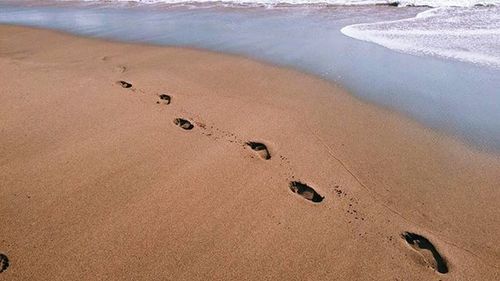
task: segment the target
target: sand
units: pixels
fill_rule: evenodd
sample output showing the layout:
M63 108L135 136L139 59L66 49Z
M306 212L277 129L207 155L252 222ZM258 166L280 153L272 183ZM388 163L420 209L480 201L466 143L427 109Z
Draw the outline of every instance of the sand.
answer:
M500 157L424 127L399 114L356 99L339 86L299 72L233 56L197 50L116 43L72 36L51 31L11 26L0 27L0 280L498 280L500 276Z

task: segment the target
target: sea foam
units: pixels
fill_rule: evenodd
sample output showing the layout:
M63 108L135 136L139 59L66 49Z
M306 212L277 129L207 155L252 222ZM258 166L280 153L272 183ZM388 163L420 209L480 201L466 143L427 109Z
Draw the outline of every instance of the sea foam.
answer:
M421 13L412 18L392 21L386 21L371 23L350 25L341 29L342 33L353 38L378 44L391 49L416 55L431 55L496 67L500 68L500 7L495 6L491 7L475 7L471 8L455 7L443 7L431 9Z
M335 5L342 6L365 5L382 5L405 6L417 6L440 7L461 7L484 6L496 6L500 5L500 0L229 0L177 0L83 0L81 1L94 2L104 2L108 3L117 2L133 2L145 4L156 4L160 3L167 4L195 4L200 3L204 4L209 3L225 5L248 6L274 6L301 5L299 6L310 5L314 6L317 5ZM67 0L59 0L63 2Z

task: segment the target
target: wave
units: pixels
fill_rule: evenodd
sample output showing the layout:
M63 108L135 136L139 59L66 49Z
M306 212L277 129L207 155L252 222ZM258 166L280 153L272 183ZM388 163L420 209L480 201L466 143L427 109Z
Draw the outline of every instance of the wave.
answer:
M233 0L229 1L211 0L195 0L191 1L183 0L80 0L87 2L101 2L105 3L120 2L124 3L129 2L133 2L143 4L211 4L231 5L252 6L265 6L269 7L276 6L292 6L296 5L303 6L345 6L368 5L411 6L440 7L462 7L485 6L500 6L500 0ZM61 1L69 1L67 0L58 0Z
M392 21L385 21L373 23L357 24L344 27L340 31L345 35L360 40L378 44L385 47L402 52L417 55L428 55L435 56L500 68L500 7L455 8L446 7L434 8L423 12L412 18Z

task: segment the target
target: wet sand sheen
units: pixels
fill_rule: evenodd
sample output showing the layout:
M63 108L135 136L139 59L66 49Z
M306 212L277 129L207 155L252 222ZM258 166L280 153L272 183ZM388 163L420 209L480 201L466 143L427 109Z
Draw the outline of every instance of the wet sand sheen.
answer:
M500 233L498 205L500 201L498 156L476 152L456 141L426 129L398 115L354 99L338 86L292 70L279 68L238 57L193 50L113 43L71 36L49 31L8 26L0 26L0 77L4 82L0 102L1 135L0 140L0 224L1 276L11 280L39 279L146 280L386 280L390 279L451 280L494 280L500 272L497 239Z

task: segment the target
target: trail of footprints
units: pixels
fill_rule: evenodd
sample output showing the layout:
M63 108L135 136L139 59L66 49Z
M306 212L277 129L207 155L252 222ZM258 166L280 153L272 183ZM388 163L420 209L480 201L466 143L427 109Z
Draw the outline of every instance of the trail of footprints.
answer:
M208 127L205 123L199 122L195 122L186 118L178 117L173 120L173 123L181 129L187 131L191 130L197 126L204 130L202 134L215 140L220 139L224 139L233 143L240 144L244 149L249 148L262 160L270 160L272 157L269 149L263 142L253 141L243 141L239 139L232 133L221 130L213 126ZM419 253L425 263L432 269L441 274L445 274L449 272L447 261L427 238L421 235L410 232L403 232L400 236L413 250ZM290 191L306 200L316 204L321 202L326 198L317 192L314 188L303 182L294 179L293 171L289 167L287 177L292 179L289 184ZM364 221L365 219L354 207L355 202L353 198L349 198L350 202L346 212L354 217L354 219ZM172 103L172 96L165 94L160 94L156 103L168 105ZM0 273L6 270L9 265L9 261L5 255L0 254ZM120 79L117 84L126 89L133 89L131 83ZM290 162L286 157L279 154L280 166L289 166ZM339 197L345 197L346 193L341 190L339 186L334 186L333 191ZM393 237L390 237L391 242Z
M248 141L244 142L240 140L233 134L229 132L219 130L218 128L215 128L216 131L228 140L229 142L242 144L243 147L248 147L260 158L264 160L270 160L272 156L269 149L263 142L253 141ZM324 197L319 194L314 188L300 181L291 181L288 188L294 193L309 201L315 203L319 203L323 201ZM199 122L192 122L186 118L178 117L173 120L173 123L180 128L186 131L192 130L196 125L205 130L207 129L206 124ZM159 100L155 103L160 104L162 103L167 105L171 104L172 99L171 95L163 94L158 95ZM116 83L125 89L132 89L132 83L122 80L120 80ZM208 137L214 136L214 132L202 133ZM287 159L280 155L281 161ZM215 127L212 126L209 128L213 131Z

